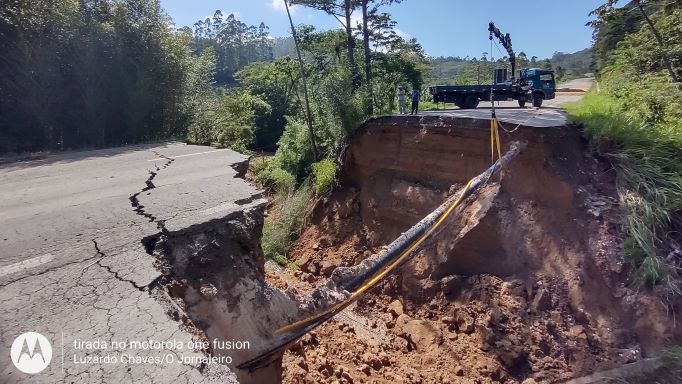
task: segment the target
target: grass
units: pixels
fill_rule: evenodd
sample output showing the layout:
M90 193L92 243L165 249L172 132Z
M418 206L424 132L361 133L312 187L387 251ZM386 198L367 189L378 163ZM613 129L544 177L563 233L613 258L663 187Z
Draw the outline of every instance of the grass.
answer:
M661 356L665 365L668 367L682 367L682 346L673 346L666 348L662 351Z
M666 124L647 123L632 115L623 106L622 101L606 93L589 92L582 101L565 105L572 121L582 125L594 151L610 159L617 172L619 191L625 211L623 226L623 256L638 269L639 281L644 284L654 284L663 283L677 293L681 293L676 278L675 267L666 263L664 256L669 248L671 237L682 224L682 127L672 127Z
M314 187L311 182L306 181L297 189L290 189L287 191L280 191L276 193L268 216L265 221L263 232L262 245L265 256L283 266L295 269L296 265L291 262L288 258L288 251L303 225L309 209Z

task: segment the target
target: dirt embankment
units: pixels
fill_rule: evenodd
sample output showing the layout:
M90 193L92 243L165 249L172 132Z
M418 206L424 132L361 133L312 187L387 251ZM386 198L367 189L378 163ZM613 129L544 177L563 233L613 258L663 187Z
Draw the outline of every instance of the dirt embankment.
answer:
M672 315L681 308L646 290L637 291L631 282L631 273L618 255L618 211L613 172L608 165L588 156L576 128L521 128L510 134L502 133L503 144L515 140L528 141L528 148L462 214L458 222L450 226L395 275L333 321L309 335L284 357L284 381L289 383L310 382L469 382L473 383L538 381L556 382L642 359L669 342L682 342L682 335ZM310 223L290 253L302 268L299 272L278 271L268 275L273 283L306 291L329 276L335 267L353 265L378 251L442 202L452 185L460 186L491 164L488 121L432 117L386 117L369 121L355 134L343 156L344 163L340 187L316 209Z

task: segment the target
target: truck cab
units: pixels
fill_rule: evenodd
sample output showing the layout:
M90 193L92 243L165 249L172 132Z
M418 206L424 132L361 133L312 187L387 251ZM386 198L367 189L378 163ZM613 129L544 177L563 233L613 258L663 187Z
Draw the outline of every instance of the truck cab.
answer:
M534 68L522 70L520 80L522 84L528 86L532 95L533 100L539 99L546 100L555 99L556 86L554 72L549 70Z

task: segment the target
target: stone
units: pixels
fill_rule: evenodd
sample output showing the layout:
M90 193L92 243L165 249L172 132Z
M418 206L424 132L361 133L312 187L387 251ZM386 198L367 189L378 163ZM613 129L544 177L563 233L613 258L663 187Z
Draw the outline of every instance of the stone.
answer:
M371 373L371 368L370 366L366 364L362 364L358 369L358 371L362 372L369 376Z
M456 314L454 318L457 329L462 332L469 334L473 333L475 328L474 320L472 316L465 312L460 310Z
M462 376L464 375L464 371L462 366L459 365L455 367L454 372L456 376Z
M415 345L418 351L427 351L435 346L442 344L443 340L441 330L435 325L432 322L424 320L411 320L402 327L402 331Z
M546 289L541 287L537 292L531 303L530 309L536 313L548 310L552 308L552 303L550 293Z
M394 300L389 304L388 308L390 313L396 318L404 314L404 309L402 303L398 300Z

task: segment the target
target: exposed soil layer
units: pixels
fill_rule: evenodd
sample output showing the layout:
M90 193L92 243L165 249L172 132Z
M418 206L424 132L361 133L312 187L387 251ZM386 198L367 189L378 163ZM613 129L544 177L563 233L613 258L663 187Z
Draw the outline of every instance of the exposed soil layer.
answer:
M257 356L281 341L273 330L308 314L302 310L303 304L290 292L283 291L265 283L264 258L260 244L265 206L264 201L259 200L223 218L214 220L175 232L163 231L160 236L147 240L148 251L158 257L157 266L163 273L160 284L173 302L171 315L175 320L180 321L195 335L195 341L207 343L202 351L207 355L217 358L237 374L240 383L276 383L281 381L281 364L278 360L264 369L252 372L236 369L238 365ZM215 339L222 342L215 345Z
M528 147L460 216L403 268L346 312L305 337L284 358L284 382L339 382L478 383L501 382L558 382L648 357L670 342L682 343L682 335L673 318L681 305L667 301L657 292L635 289L630 272L619 257L618 202L613 172L609 164L589 156L575 127L539 128L521 127L512 133L502 132L503 152L513 139L528 142ZM491 165L489 121L432 116L376 118L363 125L351 140L342 158L340 185L331 196L317 206L309 223L290 253L302 270L267 273L271 283L305 293L328 278L336 267L354 265L378 251L444 201L453 185L458 187Z

